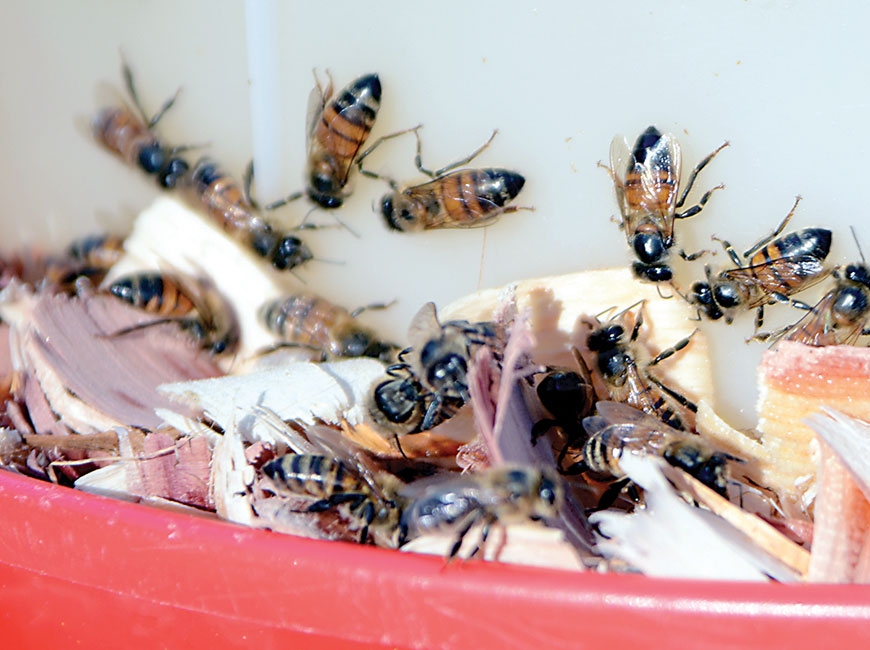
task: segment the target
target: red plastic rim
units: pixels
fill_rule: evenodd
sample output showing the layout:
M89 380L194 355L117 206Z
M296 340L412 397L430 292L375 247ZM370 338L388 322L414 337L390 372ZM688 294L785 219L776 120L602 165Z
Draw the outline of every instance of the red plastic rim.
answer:
M56 643L115 648L208 647L429 648L499 647L504 648L650 647L665 642L714 648L789 648L870 641L870 586L748 584L657 580L627 575L579 574L479 562L445 564L441 558L412 555L356 545L303 539L95 496L0 471L0 578L4 647L48 647Z

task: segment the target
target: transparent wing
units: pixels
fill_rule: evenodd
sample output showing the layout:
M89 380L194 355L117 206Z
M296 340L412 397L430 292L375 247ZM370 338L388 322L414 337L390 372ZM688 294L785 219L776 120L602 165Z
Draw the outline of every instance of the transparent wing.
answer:
M441 336L441 325L437 317L436 307L433 302L427 302L420 309L411 320L408 332L408 340L413 347L418 348L430 340Z
M315 85L309 95L307 109L306 132L306 141L310 144L311 138L314 132L318 120L321 116L326 103L332 95L332 81L330 77L326 86L322 87L315 73Z

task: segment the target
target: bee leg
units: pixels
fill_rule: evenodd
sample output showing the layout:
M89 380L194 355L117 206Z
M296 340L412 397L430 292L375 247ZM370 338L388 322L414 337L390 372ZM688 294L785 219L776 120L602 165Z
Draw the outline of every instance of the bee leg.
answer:
M693 186L698 175L721 150L729 146L730 142L726 141L698 163L689 176L683 192L679 200L676 204L677 209L681 208ZM723 187L722 185L707 192L704 196L708 199L710 194L716 189ZM701 206L706 203L706 199L702 199ZM699 208L692 214L697 214ZM692 215L683 215L687 217Z
M259 202L255 199L252 190L255 173L253 158L246 167L243 178L243 197L250 205L256 209L262 209L268 211L274 210L300 198L303 196L303 192L299 191L288 195L264 206L260 206Z
M531 431L531 438L532 446L535 446L539 438L548 432L552 428L558 425L557 421L553 419L543 419L533 424Z
M708 253L715 254L715 252L708 249L703 249L698 251L694 253L688 254L681 248L678 252L681 258L687 261L693 261L700 258Z
M435 419L441 410L443 404L443 400L437 393L427 409L420 427L420 431L426 431L432 428L435 424Z
M153 129L166 112L172 107L177 98L180 93L181 89L176 90L175 94L166 101L154 116L149 119L146 112L144 110L135 87L132 70L122 56L122 74L125 82L125 86L135 107L143 120L147 125L149 130Z
M803 199L799 194L796 198L792 208L776 229L771 233L760 240L744 253L744 257L748 259L755 253L769 244L782 233L793 216L799 203Z
M668 395L674 399L679 403L693 412L697 412L698 408L696 404L678 392L664 384L651 374L645 373L645 377Z
M420 124L413 127L388 134L380 137L354 160L360 173L365 176L378 180L384 180L394 189L398 189L397 183L393 180L369 170L363 168L362 164L364 159L386 141L411 132L416 133L424 125Z
M743 267L743 263L733 246L726 240L721 239L713 235L710 240L720 243L723 249L735 265L736 267L741 268ZM709 268L707 271L708 281L709 281L710 276Z
M371 303L357 308L350 313L351 318L356 318L360 314L368 310L383 310L388 308L395 304L396 300L395 299L387 303Z
M626 477L610 484L603 493L594 511L606 510L614 504L621 493L631 482L631 479Z
M701 198L699 202L685 211L679 213L675 213L674 218L677 219L685 219L696 215L701 211L708 201L714 191L725 188L724 184L720 184L707 191Z
M670 347L662 351L653 359L646 364L648 367L656 365L662 361L672 356L676 353L684 349L691 341L692 337L699 331L696 328L691 334Z
M454 559L458 554L461 548L462 543L472 527L479 521L480 517L479 511L473 511L466 517L467 521L460 528L448 553L447 558L448 562ZM473 556L481 547L479 542L469 557Z
M422 167L421 146L421 140L418 133L415 131L417 142L417 149L415 159L415 165L420 172L432 178L437 178L454 169L470 162L489 146L497 134L499 129L494 129L488 140L469 155L464 158L433 172Z
M560 474L568 476L577 476L581 475L586 472L589 471L589 467L584 460L580 460L572 465L565 469L559 468Z

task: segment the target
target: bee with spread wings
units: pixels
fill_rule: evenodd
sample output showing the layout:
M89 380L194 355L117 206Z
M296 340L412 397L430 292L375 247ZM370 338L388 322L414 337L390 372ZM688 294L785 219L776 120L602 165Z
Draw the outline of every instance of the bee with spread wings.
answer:
M681 194L680 189L682 159L680 145L672 134L661 134L655 126L651 126L638 137L632 149L623 136L616 136L611 143L609 172L613 180L624 231L628 242L638 259L631 266L636 277L656 282L671 281L673 273L666 259L674 243L674 220L694 216L701 211L714 191L725 186L719 185L706 192L697 204L679 213L699 173L729 142L723 144L698 163L689 176ZM683 258L692 259L698 255L687 255L681 251Z

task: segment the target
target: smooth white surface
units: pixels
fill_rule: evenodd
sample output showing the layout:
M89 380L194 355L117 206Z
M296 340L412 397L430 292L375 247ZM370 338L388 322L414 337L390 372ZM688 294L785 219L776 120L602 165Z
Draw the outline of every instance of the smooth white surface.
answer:
M833 262L845 262L857 256L846 227L852 223L870 250L870 229L865 224L865 117L868 107L867 9L857 3L833 2L519 2L362 3L337 0L328 3L278 3L280 99L287 137L280 147L291 172L285 191L300 190L305 148L305 115L313 68L330 70L338 87L367 72L379 72L385 90L375 136L422 122L424 164L437 168L470 152L497 127L501 133L476 164L513 168L528 177L519 201L538 210L509 215L487 230L428 233L415 237L387 232L371 207L386 187L368 179L357 179L357 191L339 214L361 237L338 228L304 234L319 257L343 260L342 266L313 262L303 273L307 286L349 306L400 298L389 311L366 313L365 319L401 335L413 313L428 299L442 305L479 287L498 286L515 279L630 263L623 235L609 218L617 212L610 179L595 163L607 160L611 137L620 132L632 139L650 123L680 136L687 170L725 139L732 142L699 178L699 191L726 182L699 218L678 224L677 238L688 251L708 246L711 232L727 238L742 250L776 225L799 193L805 197L792 226L829 225L836 228ZM3 250L33 240L59 247L75 234L120 227L158 195L157 186L91 143L83 126L108 97L95 91L101 83L119 87L119 47L132 65L143 101L153 111L180 85L184 91L159 130L172 143L212 143L206 151L239 177L252 152L244 3L231 1L135 2L37 0L4 6L1 59L0 134ZM743 320L736 325L704 324L716 353L720 403L726 416L739 427L754 424L754 368L762 348L742 344L752 325ZM371 156L371 167L413 182L413 138L406 138ZM279 214L290 223L298 223L309 207L300 201ZM700 262L690 278L704 273Z

